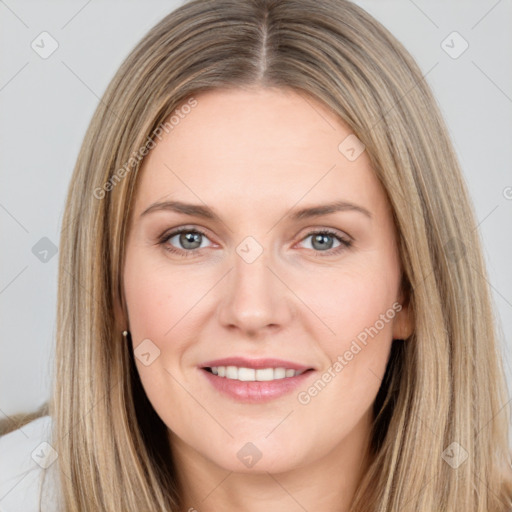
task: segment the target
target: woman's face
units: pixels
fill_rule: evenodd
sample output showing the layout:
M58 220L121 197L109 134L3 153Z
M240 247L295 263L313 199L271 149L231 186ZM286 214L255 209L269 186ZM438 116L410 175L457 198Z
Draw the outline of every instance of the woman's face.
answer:
M130 227L124 273L124 289L137 367L145 392L160 418L166 423L173 449L231 471L284 471L316 462L328 456L340 457L365 445L372 417L371 408L383 377L392 340L410 335L411 326L400 290L401 272L392 215L384 191L374 175L365 150L344 124L319 103L294 92L275 89L209 91L196 96L197 102L147 155L142 169ZM339 208L325 208L337 202Z

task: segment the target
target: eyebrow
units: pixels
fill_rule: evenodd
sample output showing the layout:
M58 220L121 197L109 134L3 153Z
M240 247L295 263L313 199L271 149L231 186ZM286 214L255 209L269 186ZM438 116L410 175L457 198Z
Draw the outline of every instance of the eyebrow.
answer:
M372 215L370 211L361 206L345 201L335 201L335 202L307 207L290 212L287 216L295 221L317 217L343 211L355 211L363 214L372 220ZM141 213L140 217L156 211L171 211L191 216L199 217L216 221L220 221L219 216L209 207L197 204L186 203L179 201L166 201L162 202L157 202L151 205Z

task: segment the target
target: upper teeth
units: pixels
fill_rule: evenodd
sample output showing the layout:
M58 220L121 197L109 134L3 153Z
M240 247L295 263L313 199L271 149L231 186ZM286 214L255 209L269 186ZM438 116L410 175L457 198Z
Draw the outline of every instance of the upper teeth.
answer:
M259 369L231 366L220 366L216 367L210 367L213 374L230 379L245 381L269 381L278 379L282 379L286 377L293 377L299 375L305 371L303 370L297 371L293 369L277 368L269 368Z

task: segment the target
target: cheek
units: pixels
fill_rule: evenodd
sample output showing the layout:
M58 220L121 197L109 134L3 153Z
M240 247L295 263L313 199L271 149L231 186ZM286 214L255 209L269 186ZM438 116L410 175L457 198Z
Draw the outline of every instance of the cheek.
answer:
M319 324L325 333L322 339L326 341L326 351L331 355L337 355L351 340L359 338L364 341L365 333L374 326L386 337L392 330L392 320L395 315L393 308L396 299L398 284L398 278L390 270L387 274L367 268L340 272L333 272L307 282L303 286L301 294L308 298L307 305L319 320Z
M186 417L186 406L190 402L189 398L177 382L182 380L175 370L186 348L187 313L198 300L199 291L190 285L190 278L187 285L186 273L150 258L141 250L134 246L127 254L124 272L124 287L129 319L129 324L135 356L135 362L141 382L147 397L155 409L168 425L173 425L173 419L165 416L170 407L179 416ZM150 353L149 361L146 365L142 356L143 352ZM139 346L146 349L138 351Z
M315 402L315 407L330 409L334 417L341 421L346 421L347 415L357 417L371 405L380 386L385 370L392 341L393 322L400 308L396 301L399 276L398 270L391 266L386 273L380 265L368 265L363 268L355 268L348 272L341 272L321 278L303 288L303 294L309 298L308 305L322 321L316 321L316 338L329 360L319 378L323 382L318 382L314 389L304 390L301 403ZM330 408L336 402L336 409Z
M155 281L151 273L144 272L139 274L132 274L125 286L125 290L131 331L134 344L136 345L140 338L148 338L157 342L163 337L164 333L172 327L173 321L172 311L176 311L178 304L178 299L167 290L162 281Z
M181 269L144 256L143 250L139 251L135 248L127 258L124 274L125 293L132 334L136 333L139 337L154 339L157 344L174 335L181 326L180 321L192 307L196 304L207 289L197 285L202 282Z

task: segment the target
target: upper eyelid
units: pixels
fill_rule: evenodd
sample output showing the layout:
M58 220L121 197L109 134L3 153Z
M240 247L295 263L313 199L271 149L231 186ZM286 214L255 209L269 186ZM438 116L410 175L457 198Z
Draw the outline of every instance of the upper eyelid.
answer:
M210 237L206 229L201 227L195 227L182 226L170 229L165 231L161 236L161 238L170 238L175 236L183 232L196 232L210 239Z

